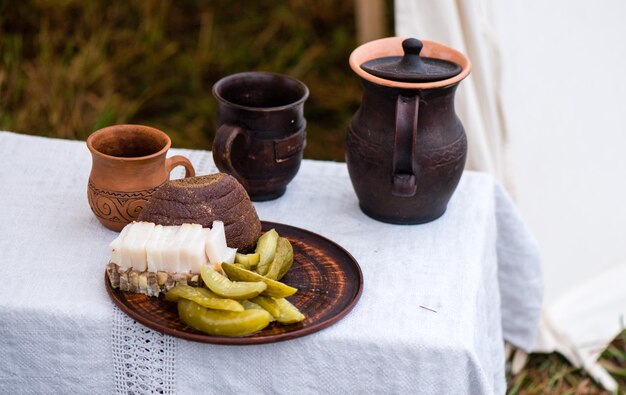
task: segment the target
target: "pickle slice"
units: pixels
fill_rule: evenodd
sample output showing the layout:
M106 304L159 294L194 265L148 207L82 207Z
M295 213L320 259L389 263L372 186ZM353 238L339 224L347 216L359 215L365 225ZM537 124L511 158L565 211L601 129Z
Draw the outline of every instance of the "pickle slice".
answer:
M286 324L290 324L302 321L306 318L294 305L287 300L283 298L274 299L276 304L279 308L280 312L279 316L275 317L278 322Z
M251 309L238 312L206 309L193 301L181 298L178 302L178 311L180 319L189 326L195 329L211 335L236 337L248 335L263 329L272 321L273 317L267 311L259 309Z
M242 300L241 303L243 306L245 310L256 309L267 311L267 310L262 307L256 303L255 303L250 300ZM272 315L271 322L277 321L276 320Z
M265 275L269 269L269 265L273 260L276 252L279 235L274 228L266 232L258 239L256 248L255 252L259 254L260 258L256 269L259 274Z
M240 300L251 298L266 290L267 286L264 282L257 280L255 282L239 281L232 281L216 271L209 265L202 265L201 270L201 276L206 286L213 292L221 297Z
M261 281L267 285L267 287L262 294L280 298L290 296L297 292L296 288L287 285L278 281L272 280L252 271L230 264L225 263L221 266L230 279L240 281Z
M278 318L281 314L281 310L279 306L276 302L275 299L269 296L261 295L254 297L249 301L255 303L270 313L274 318Z
M305 316L292 304L287 300L283 298L275 298L263 295L260 295L248 301L258 305L270 313L278 323L289 324L299 322L305 319Z
M276 252L274 258L269 267L266 277L275 280L280 280L291 267L293 263L293 248L290 242L285 238L279 236Z
M238 302L234 300L221 298L207 289L185 285L176 285L165 294L165 299L172 302L176 302L182 298L193 301L204 307L218 310L243 311L244 307Z
M255 309L259 309L264 310L263 307L262 307L256 303L255 303L250 300L242 300L241 303L245 310Z
M236 253L235 259L235 263L237 263L243 265L246 269L250 269L257 266L258 263L260 259L260 254L258 253L252 253L248 254Z

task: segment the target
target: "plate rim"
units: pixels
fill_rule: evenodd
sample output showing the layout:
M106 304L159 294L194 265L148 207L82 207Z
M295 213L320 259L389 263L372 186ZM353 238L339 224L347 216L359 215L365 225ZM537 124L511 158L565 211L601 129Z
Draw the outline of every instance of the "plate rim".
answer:
M250 345L271 343L289 340L315 333L332 325L342 319L349 314L359 301L363 291L363 273L356 259L342 246L324 236L306 229L286 224L270 221L261 221L263 230L275 227L290 229L317 238L325 244L335 248L345 256L357 275L358 282L355 293L347 304L338 312L332 316L308 326L286 332L264 336L248 337L236 337L218 336L200 333L189 332L170 327L165 331L156 323L139 314L120 299L118 293L124 292L111 286L105 269L104 273L105 287L114 304L129 317L151 329L161 333L188 340L204 343L227 345Z

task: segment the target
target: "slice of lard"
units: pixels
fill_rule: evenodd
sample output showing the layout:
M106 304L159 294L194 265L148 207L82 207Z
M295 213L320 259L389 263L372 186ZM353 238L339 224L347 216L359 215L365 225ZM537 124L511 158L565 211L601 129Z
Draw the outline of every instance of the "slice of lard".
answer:
M110 261L122 267L126 267L122 261L122 245L123 241L133 223L129 223L121 231L119 235L110 243L111 252L111 256Z
M177 237L183 236L185 231L181 232L181 226L172 226L166 232L164 239L161 245L162 267L162 271L171 273L175 273L178 271L179 263L179 258Z
M163 226L158 242L156 240L154 247L155 266L156 271L160 271L174 273L174 265L178 266L178 254L173 254L173 250L170 244L172 244L176 234L178 232L179 226Z
M137 234L137 230L138 222L130 222L126 227L128 229L121 243L120 252L120 260L119 267L126 269L132 268L132 247L135 241Z
M165 227L162 225L156 225L152 232L148 241L146 244L147 270L151 272L155 272L159 271L162 266L162 256L161 252L160 245L163 241L163 237L165 233Z
M222 221L214 221L205 242L205 248L210 264L217 268L223 263L233 263L235 258L236 250L227 246L224 225Z
M205 242L209 229L204 229L200 224L195 224L193 228L187 236L187 238L183 244L180 253L180 261L186 263L188 271L192 273L200 273L201 266L208 263L208 259L205 250Z
M235 261L237 250L237 248L234 248L228 247L224 250L223 263L226 263L233 264Z
M170 239L165 247L163 256L167 259L165 262L169 269L165 271L173 273L184 273L189 272L189 268L187 262L181 259L182 255L181 251L187 239L192 233L194 228L194 224L181 224L172 238L170 235Z
M199 224L184 224L181 226L187 226L188 230L181 241L179 248L179 261L182 265L189 262L191 254L191 248L194 240L201 232L202 226ZM187 270L189 269L189 265L185 265Z
M147 268L146 244L156 224L149 222L134 222L122 242L122 262L130 262L130 266L124 266L126 267L130 267L138 272L144 272Z

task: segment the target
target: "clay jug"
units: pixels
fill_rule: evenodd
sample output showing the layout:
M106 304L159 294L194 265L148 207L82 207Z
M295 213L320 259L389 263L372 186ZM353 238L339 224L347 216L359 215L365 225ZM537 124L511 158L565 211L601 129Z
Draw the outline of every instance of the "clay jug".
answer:
M467 150L465 130L455 112L454 99L457 86L470 72L470 63L466 56L451 48L435 42L392 37L369 42L355 49L350 57L350 66L362 80L363 92L361 105L350 121L346 143L346 160L350 177L362 211L370 217L384 222L400 224L416 224L429 222L442 216L463 172Z

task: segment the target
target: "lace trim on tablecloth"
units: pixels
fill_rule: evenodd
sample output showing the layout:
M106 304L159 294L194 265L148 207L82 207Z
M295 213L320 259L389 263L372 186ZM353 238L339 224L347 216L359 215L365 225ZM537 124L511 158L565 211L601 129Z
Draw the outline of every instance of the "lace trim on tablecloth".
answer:
M114 305L112 328L112 345L115 385L115 393L120 394L173 394L175 390L175 365L176 343L174 338L146 327L130 318Z
M152 330L133 320L114 305L112 332L112 347L114 364L115 392L119 394L173 394L175 390L175 365L176 343L173 337ZM209 174L218 172L209 151L194 151L179 149L177 153L187 157L194 163L197 174ZM175 179L184 177L183 167L176 167L171 174L171 178Z

